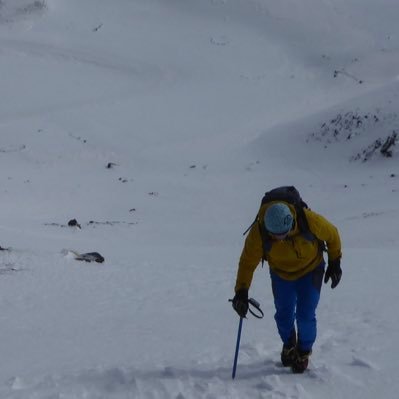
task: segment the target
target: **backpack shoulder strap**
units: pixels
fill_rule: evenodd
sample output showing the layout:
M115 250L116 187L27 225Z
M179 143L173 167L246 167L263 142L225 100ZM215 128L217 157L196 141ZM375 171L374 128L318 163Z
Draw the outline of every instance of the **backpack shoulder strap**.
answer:
M311 241L315 241L316 237L312 232L309 227L308 221L304 210L304 207L300 206L295 206L295 209L297 218L298 228L300 232L300 233L306 240Z
M267 262L267 256L272 246L272 241L266 229L263 224L264 223L258 223L258 226L262 242L263 253L262 254L262 268L264 263L266 260Z
M245 236L258 221L258 215L257 215L254 220L248 228L244 231L243 236Z
M322 252L326 252L326 243L322 240L317 237L310 229L308 221L304 208L300 208L299 214L297 210L298 220L302 224L302 228L301 233L304 238L309 241L313 241L317 240L319 244L319 250ZM310 210L311 209L306 206L306 209Z

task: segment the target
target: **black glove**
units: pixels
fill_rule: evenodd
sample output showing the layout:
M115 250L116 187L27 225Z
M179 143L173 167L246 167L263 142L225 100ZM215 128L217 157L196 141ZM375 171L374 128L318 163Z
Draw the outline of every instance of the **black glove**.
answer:
M331 277L331 288L334 289L339 283L341 279L342 273L342 271L340 265L340 258L335 259L337 260L332 261L328 261L328 266L325 275L324 280L324 284L325 282L326 284Z
M245 318L248 311L248 290L244 288L243 288L239 290L238 290L235 295L232 301L232 305L234 309L241 318Z

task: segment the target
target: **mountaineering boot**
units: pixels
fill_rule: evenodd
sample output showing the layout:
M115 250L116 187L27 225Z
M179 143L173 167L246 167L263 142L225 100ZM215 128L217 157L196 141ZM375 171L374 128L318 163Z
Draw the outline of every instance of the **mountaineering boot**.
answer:
M296 355L296 343L297 339L296 336L296 332L297 331L293 330L290 337L289 342L284 344L282 349L281 356L281 361L283 366L286 367L292 367L293 362Z
M297 348L295 352L295 355L291 366L293 373L302 373L307 369L310 355L311 355L312 351L303 351Z
M282 349L281 356L281 361L283 366L286 367L292 367L296 354L296 350L295 346L290 346L292 347L286 346L284 345Z

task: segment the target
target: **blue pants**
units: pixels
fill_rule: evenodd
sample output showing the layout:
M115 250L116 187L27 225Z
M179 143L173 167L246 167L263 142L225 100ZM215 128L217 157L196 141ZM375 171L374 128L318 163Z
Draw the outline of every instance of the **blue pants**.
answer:
M298 334L298 346L300 350L307 351L311 350L316 338L317 331L316 314L316 310L319 300L325 265L324 260L318 267L304 276L294 281L284 280L271 270L270 271L275 307L276 311L275 315L275 319L280 337L285 345L291 345L296 334L295 323L296 322Z

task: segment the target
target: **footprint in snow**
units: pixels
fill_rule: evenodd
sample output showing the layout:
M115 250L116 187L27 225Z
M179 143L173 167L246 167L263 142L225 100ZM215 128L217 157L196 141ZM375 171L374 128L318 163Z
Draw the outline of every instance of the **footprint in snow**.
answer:
M225 46L231 43L230 42L230 41L226 36L222 35L223 36L215 37L211 37L210 39L210 43L217 46Z
M365 359L364 359L354 356L350 364L352 366L365 368L373 370L378 370L378 367L371 362Z

